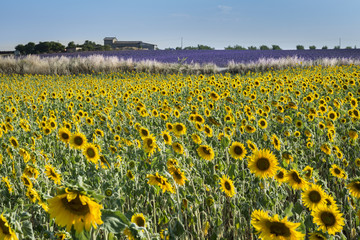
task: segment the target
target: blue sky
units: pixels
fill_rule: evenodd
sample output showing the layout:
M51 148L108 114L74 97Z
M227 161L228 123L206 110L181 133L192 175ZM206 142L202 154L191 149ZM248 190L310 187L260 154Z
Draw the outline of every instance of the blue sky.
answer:
M295 49L298 44L308 47L314 44L318 49L325 45L331 48L338 44L341 37L341 47L350 46L360 48L360 0L354 0L183 0L140 0L132 1L110 0L10 0L1 0L0 5L0 51L13 50L16 45L31 42L38 43L42 41L58 41L66 46L71 41L81 45L86 39L103 45L103 37L114 36L119 40L138 40L155 44L161 49L180 46L183 38L183 46L195 46L199 44L208 45L217 49L223 49L227 46L237 44L243 46L278 45L284 49Z

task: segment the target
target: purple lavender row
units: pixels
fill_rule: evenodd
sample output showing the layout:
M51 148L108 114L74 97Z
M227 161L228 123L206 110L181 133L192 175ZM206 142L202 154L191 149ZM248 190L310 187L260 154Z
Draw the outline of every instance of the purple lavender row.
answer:
M135 61L149 60L153 60L164 63L176 63L180 60L185 59L184 63L198 63L202 64L207 63L213 63L220 67L226 67L229 61L233 61L236 63L247 63L258 60L261 58L274 58L276 59L290 57L296 57L303 58L306 60L314 60L322 58L341 58L360 59L360 49L329 49L327 50L161 50L151 51L139 50L117 51L107 51L85 52L64 53L52 54L44 54L40 57L53 57L57 56L76 57L84 57L92 55L115 56L121 59L127 59L131 58Z

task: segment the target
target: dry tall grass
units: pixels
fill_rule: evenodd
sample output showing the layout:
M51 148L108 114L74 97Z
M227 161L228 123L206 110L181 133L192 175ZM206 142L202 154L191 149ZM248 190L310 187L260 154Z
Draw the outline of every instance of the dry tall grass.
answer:
M121 71L135 71L153 73L170 74L174 73L193 74L209 74L229 72L234 74L238 73L243 74L250 71L257 72L263 72L271 69L276 70L283 69L289 67L303 67L321 65L325 66L346 65L360 65L360 60L337 58L327 58L315 60L304 60L303 58L291 57L278 59L268 58L263 58L253 62L247 63L237 63L233 61L229 62L227 67L221 69L212 63L205 64L193 63L188 64L170 63L163 63L152 60L145 60L137 62L132 59L120 59L116 56L108 57L101 55L93 55L86 57L76 57L72 58L66 57L50 57L42 58L39 56L30 55L22 58L16 58L12 56L4 57L0 57L0 73L7 74L47 74L52 75L56 74L61 75L79 74L106 73Z

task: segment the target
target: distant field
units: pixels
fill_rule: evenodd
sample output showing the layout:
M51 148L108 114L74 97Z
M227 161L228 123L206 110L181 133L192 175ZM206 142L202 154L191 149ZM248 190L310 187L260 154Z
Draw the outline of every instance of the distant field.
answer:
M150 51L144 50L114 51L80 52L56 54L50 54L40 55L45 57L56 56L78 57L79 56L84 57L92 55L116 56L123 59L132 59L133 61L152 60L164 63L176 63L182 59L186 59L185 63L197 63L201 64L208 63L213 63L220 67L226 67L230 61L234 61L236 63L248 63L257 61L262 58L273 58L277 59L297 56L298 58L302 58L305 60L315 60L323 58L341 58L360 59L360 49L335 49L331 50L162 50Z

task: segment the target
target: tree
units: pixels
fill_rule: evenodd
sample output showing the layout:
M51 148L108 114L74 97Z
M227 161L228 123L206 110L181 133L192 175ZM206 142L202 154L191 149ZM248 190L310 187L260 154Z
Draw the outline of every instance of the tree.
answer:
M272 45L272 50L281 50L281 48L277 45Z
M316 48L316 46L312 45L313 46L309 46L310 51L311 50L315 50Z
M323 46L322 49L325 50L329 48L327 46Z
M296 48L298 50L304 50L304 46L302 45L297 45Z
M352 49L352 47L351 46L347 46L346 49Z
M35 50L35 43L31 42L27 43L24 47L25 49L24 53L27 54L33 54L35 53L34 48Z
M246 50L246 48L239 45L234 45L236 46L231 46L225 47L225 50Z
M334 49L340 49L340 46L334 46Z
M67 48L70 49L76 48L76 46L74 42L75 41L72 41L68 43Z
M260 50L270 50L268 46L264 45L261 45L260 48Z
M250 46L249 45L248 50L257 50L257 47L255 46Z
M25 46L22 44L20 44L16 46L15 49L16 50L20 52L20 54L26 54L25 51Z

